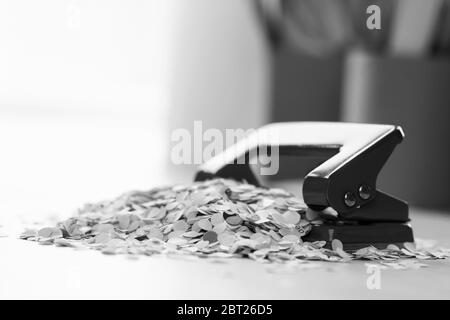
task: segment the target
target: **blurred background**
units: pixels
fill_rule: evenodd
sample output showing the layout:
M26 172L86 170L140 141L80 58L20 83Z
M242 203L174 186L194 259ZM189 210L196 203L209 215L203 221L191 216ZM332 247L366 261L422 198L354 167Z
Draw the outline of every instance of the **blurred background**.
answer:
M274 121L342 121L397 124L404 128L407 138L396 150L379 179L380 188L419 206L450 208L450 156L448 147L450 94L450 1L446 0L226 0L40 0L3 0L0 6L0 215L68 212L86 202L115 196L128 190L192 181L196 166L175 166L170 162L171 132L178 127L193 130L194 120L202 120L205 128L255 128ZM297 179L315 164L295 159L283 159L280 174L275 179Z

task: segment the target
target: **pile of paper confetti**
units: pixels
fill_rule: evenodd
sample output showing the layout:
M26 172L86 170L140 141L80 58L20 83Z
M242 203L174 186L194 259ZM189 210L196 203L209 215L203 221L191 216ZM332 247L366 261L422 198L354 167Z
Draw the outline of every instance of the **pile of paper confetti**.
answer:
M347 261L359 259L379 261L387 265L392 264L399 266L407 259L415 258L417 260L442 259L450 257L450 249L417 248L414 244L406 243L401 249L393 244L382 250L371 247L364 248L352 253L344 251L341 242L337 239L332 242L332 249L326 249L324 241L310 243L302 241L313 225L323 223L318 214L308 209L304 203L290 193L280 189L268 189L230 180L216 179L184 186L180 185L143 191L129 192L113 200L85 205L75 216L56 225L38 230L26 230L20 238L60 246L95 249L107 254L130 254L135 255L174 254L194 255L206 258L248 258L263 262L304 261L304 260Z

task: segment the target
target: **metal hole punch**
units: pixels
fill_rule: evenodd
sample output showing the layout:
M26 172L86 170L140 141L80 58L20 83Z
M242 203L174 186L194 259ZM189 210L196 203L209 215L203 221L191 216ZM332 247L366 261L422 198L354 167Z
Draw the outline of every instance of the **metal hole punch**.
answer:
M259 187L259 182L250 167L248 160L264 147L268 150L277 150L280 156L286 155L323 157L327 159L303 178L303 198L308 207L316 211L326 212L328 207L337 213L337 217L327 218L327 214L322 214L323 224L312 227L308 235L303 238L304 241L326 241L329 247L333 239L338 239L343 242L345 250L354 250L371 245L378 248L385 248L389 243L401 246L406 242L414 242L412 230L409 225L408 204L377 189L376 184L378 175L394 149L404 139L404 134L400 126L386 125L320 122L289 122L271 124L260 128L220 154L210 159L199 168L195 180L200 181L217 177L234 179L240 181L244 180Z

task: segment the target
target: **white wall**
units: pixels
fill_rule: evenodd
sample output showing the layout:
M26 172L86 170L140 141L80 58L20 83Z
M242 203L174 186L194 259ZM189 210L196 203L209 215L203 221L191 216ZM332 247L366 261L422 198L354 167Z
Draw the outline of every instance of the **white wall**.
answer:
M151 0L44 0L40 1L26 0L4 0L0 4L0 109L11 109L15 112L49 110L53 112L80 112L85 111L110 113L158 111L165 108L164 102L165 96L168 48L171 20L167 17L171 1Z
M14 214L33 217L39 213L66 213L87 201L92 201L115 196L130 189L143 189L169 182L163 170L164 155L168 150L166 114L168 107L168 69L172 20L169 15L172 1L164 0L5 0L0 2L0 190L1 197L0 208L2 217Z
M171 129L182 127L192 131L194 120L202 120L205 128L217 128L221 130L228 128L257 128L268 121L268 104L270 93L270 57L265 37L255 15L252 1L232 0L191 0L189 1L177 1L174 31L175 39L172 61L171 85L170 122ZM195 168L191 167L184 171L176 170L176 176L186 178L192 177Z
M130 189L142 189L164 184L185 181L181 175L169 176L170 128L192 125L194 119L206 120L207 125L222 128L259 126L264 120L267 89L267 54L264 41L250 9L250 2L237 0L15 0L2 0L0 4L0 176L1 216L20 214L33 217L39 213L56 213L76 207L84 202L111 197Z

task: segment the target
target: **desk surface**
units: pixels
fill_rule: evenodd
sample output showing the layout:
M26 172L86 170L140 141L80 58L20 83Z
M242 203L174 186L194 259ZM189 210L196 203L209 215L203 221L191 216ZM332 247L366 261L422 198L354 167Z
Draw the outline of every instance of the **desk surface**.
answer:
M307 270L296 270L260 264L249 260L232 260L220 263L202 260L185 260L160 256L144 257L134 260L121 256L107 256L95 251L76 251L72 249L41 245L17 239L24 226L14 220L20 217L40 221L49 214L59 214L68 211L87 201L109 198L131 188L144 189L151 185L171 183L162 173L164 159L156 160L151 150L163 150L163 130L155 130L156 123L151 126L125 128L95 123L90 125L83 122L82 131L76 123L61 123L57 121L14 120L0 117L0 132L2 137L16 137L0 141L2 156L0 162L0 226L0 235L7 232L10 237L0 239L0 298L153 298L258 299L359 298L363 299L424 298L450 298L450 261L431 261L428 268L416 270L382 270L381 275L381 290L368 290L366 283L368 276L364 262L339 263L318 263L319 267ZM450 214L412 209L411 216L415 237L437 240L440 244L450 247ZM134 152L132 156L117 154L115 146L125 144ZM155 148L141 148L150 144Z
M380 290L368 290L366 283L368 276L365 262L337 263L319 262L315 268L301 270L277 267L248 260L227 260L223 262L215 262L199 259L188 259L162 256L142 257L131 259L124 256L107 256L95 251L84 250L78 251L73 249L39 245L35 243L16 239L12 236L0 239L0 251L2 255L0 267L0 298L89 298L162 299L366 299L431 298L435 299L450 298L450 261L427 261L429 267L416 270L381 270ZM414 209L411 214L415 236L421 238L438 240L439 244L450 246L450 214Z

